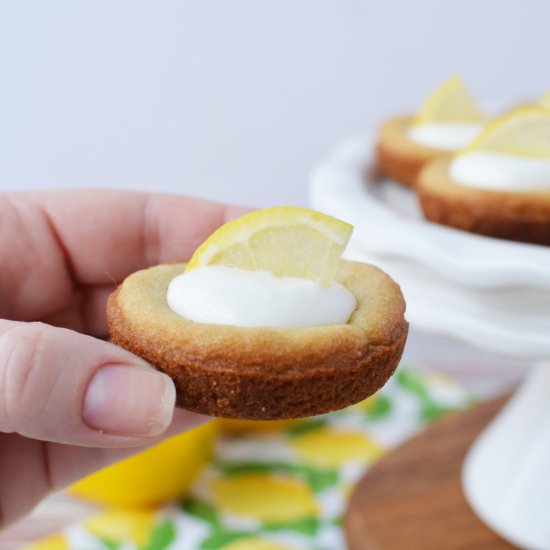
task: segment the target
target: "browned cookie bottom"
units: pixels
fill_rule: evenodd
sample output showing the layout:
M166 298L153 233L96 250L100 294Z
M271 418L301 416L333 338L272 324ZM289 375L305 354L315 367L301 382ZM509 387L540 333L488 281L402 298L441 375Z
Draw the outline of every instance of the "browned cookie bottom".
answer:
M492 237L541 245L550 245L550 192L501 192L465 186L454 182L449 175L450 159L436 159L425 166L420 173L417 182L417 191L421 207L426 218L434 222L474 233Z

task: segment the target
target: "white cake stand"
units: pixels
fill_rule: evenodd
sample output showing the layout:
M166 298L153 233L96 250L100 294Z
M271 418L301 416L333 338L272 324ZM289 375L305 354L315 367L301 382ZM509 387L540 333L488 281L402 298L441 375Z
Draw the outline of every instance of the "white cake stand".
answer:
M471 448L463 469L463 488L471 506L482 520L504 538L521 547L538 550L550 550L550 360L550 248L498 240L470 234L423 221L413 193L409 190L379 179L374 169L372 158L373 142L371 137L361 137L342 144L314 170L310 188L310 199L314 208L346 220L356 226L350 246L350 257L375 262L396 279L402 287L407 303L407 315L413 329L463 342L498 364L535 364L517 393Z
M535 550L550 550L550 362L536 366L502 411L470 448L463 467L463 488L471 506L483 521L502 536L520 547Z

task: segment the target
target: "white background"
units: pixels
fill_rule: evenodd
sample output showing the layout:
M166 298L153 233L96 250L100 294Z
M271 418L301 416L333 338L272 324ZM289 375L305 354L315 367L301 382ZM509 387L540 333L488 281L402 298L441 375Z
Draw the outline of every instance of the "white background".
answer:
M350 134L366 132L387 116L418 105L428 91L453 72L461 72L480 101L512 101L535 96L550 87L550 2L530 0L395 1L325 0L172 0L156 1L0 0L0 190L78 186L109 186L169 190L257 206L276 204L305 204L307 183L311 167L337 142Z

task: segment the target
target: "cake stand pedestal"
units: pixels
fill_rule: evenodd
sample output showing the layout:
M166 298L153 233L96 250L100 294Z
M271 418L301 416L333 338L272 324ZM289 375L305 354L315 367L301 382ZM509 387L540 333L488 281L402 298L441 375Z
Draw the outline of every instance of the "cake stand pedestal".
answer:
M532 550L550 550L550 362L536 366L501 412L475 442L468 452L463 469L463 487L468 501L480 518L494 530L520 547Z

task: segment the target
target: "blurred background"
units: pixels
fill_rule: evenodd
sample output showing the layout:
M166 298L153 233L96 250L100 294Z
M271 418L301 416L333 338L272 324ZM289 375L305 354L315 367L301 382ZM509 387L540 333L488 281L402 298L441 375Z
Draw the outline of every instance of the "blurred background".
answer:
M550 75L544 69L548 60L547 38L550 3L540 0L514 2L465 0L455 3L427 0L404 1L314 0L260 2L256 0L146 1L1 0L0 5L0 190L85 186L105 186L173 191L254 206L307 203L307 181L312 167L338 141L350 135L366 133L386 116L415 108L438 83L454 72L461 72L480 102L510 102L538 95L550 87Z

